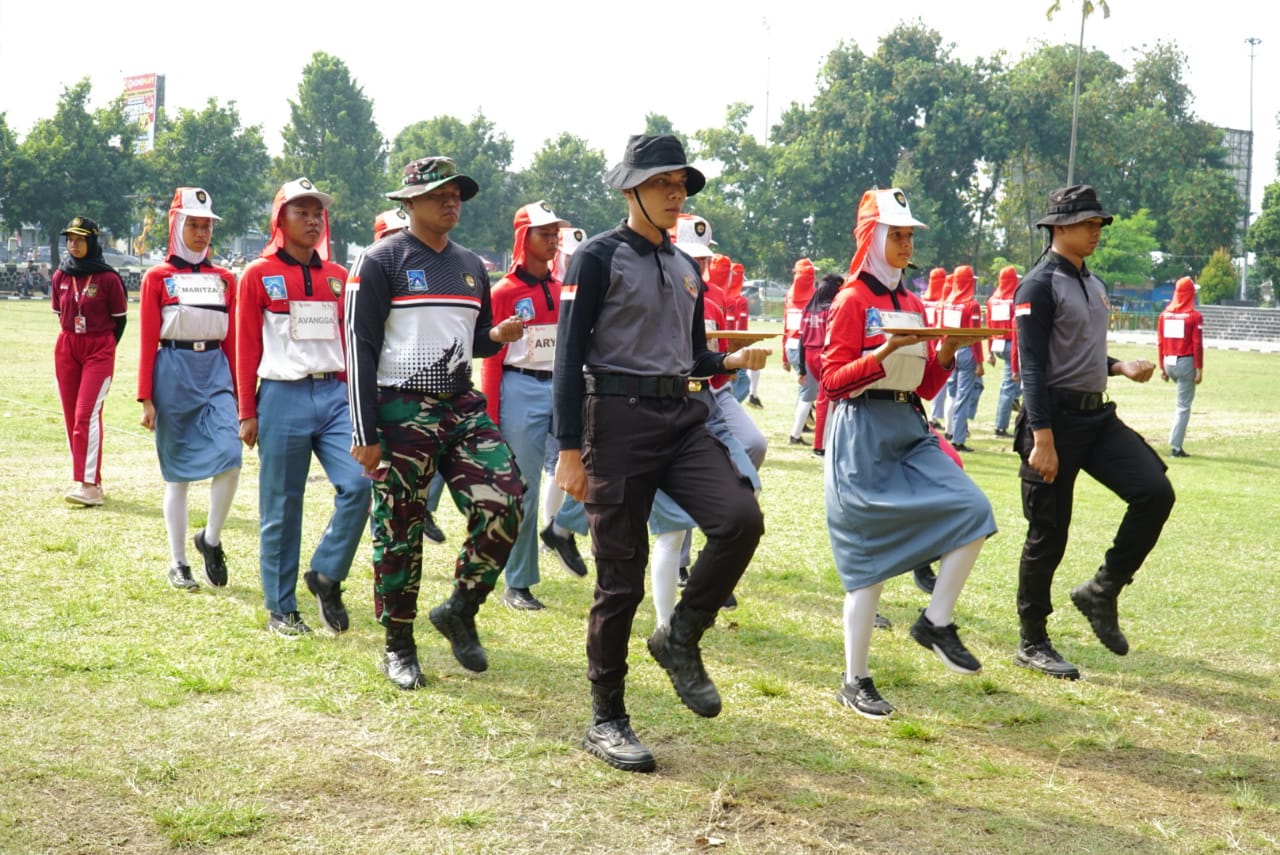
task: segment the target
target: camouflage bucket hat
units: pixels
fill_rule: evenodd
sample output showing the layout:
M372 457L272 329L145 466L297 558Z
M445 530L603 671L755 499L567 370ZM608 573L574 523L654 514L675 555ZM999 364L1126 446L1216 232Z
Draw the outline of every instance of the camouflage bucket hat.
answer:
M387 198L395 200L410 199L429 192L447 183L454 181L458 183L463 201L469 200L479 192L479 186L472 178L459 172L453 160L446 157L434 156L418 159L408 164L404 169L402 177L402 188L386 194Z

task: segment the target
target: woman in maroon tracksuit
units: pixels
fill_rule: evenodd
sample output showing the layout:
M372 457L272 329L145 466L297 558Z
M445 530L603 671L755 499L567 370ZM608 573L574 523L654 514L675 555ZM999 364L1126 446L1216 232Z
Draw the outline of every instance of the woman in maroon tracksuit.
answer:
M125 329L127 306L124 285L115 270L103 260L96 222L86 217L75 217L61 234L66 238L67 255L51 279L51 307L59 316L61 330L55 346L55 371L73 463L73 488L64 496L68 502L88 507L102 505L101 456L103 437L102 410L114 371L116 345Z

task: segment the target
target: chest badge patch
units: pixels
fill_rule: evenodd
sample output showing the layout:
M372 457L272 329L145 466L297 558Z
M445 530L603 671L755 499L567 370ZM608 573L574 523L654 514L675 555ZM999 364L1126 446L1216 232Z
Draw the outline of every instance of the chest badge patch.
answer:
M93 298L97 296L98 292L98 286L95 284L89 284L84 291L84 298Z
M684 278L684 287L691 297L697 297L698 288L698 284L692 275L686 274Z
M464 274L463 279L464 283L472 290L476 290L476 281L474 277L470 274Z
M331 291L335 297L342 298L343 282L338 278L328 276L327 281Z
M268 297L272 300L282 300L286 298L287 294L284 277L281 274L263 277L263 286Z
M522 321L526 323L533 321L536 315L532 299L527 296L516 301L514 305L514 314Z
M874 307L870 307L866 310L864 336L867 338L882 335L882 329L883 323L879 311Z
M428 289L424 270L420 269L412 269L406 271L408 291L412 293L425 293Z
M165 277L163 281L166 290L167 296L171 298L176 296L177 292L175 279L172 277Z

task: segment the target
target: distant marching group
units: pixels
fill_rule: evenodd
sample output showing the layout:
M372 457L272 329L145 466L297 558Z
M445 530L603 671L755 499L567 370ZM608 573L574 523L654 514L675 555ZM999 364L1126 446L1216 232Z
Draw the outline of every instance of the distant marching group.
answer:
M191 538L209 587L229 583L222 535L239 479L242 445L259 453L259 566L269 631L289 639L309 634L297 606L304 490L313 453L335 489L334 508L302 578L328 631L350 627L341 591L366 526L372 531L373 613L386 632L382 672L403 690L425 685L414 638L424 539L442 540L430 512L443 484L467 521L451 593L427 614L464 669L482 673L489 663L476 628L477 612L505 571L505 605L537 611L539 541L578 577L588 575L574 535L590 532L597 581L586 634L593 721L582 742L588 752L620 770L651 771L655 757L633 732L624 704L628 643L649 570L657 621L647 645L683 703L700 716L717 716L722 701L702 662L700 640L733 595L765 529L757 496L767 441L739 403L761 407L757 379L771 351L747 326L741 267L713 251L710 224L682 208L706 183L672 135L637 135L605 180L628 205L623 223L589 239L539 200L515 212L512 267L492 290L481 258L447 237L480 187L445 156L414 160L351 272L329 260L329 196L302 178L283 184L273 200L269 242L238 279L208 259L216 215L206 190L181 186L170 205L168 257L141 280L139 391L143 426L155 432L174 588L197 589L186 551L189 484L211 478L207 523ZM815 403L814 453L824 458L827 523L844 602L845 670L836 699L865 718L894 712L872 681L867 658L884 581L912 570L931 598L909 633L953 671L972 675L982 665L960 640L952 613L985 540L997 531L991 505L960 465L987 358L1006 362L995 429L1004 437L1021 388L1013 434L1028 528L1019 568L1017 665L1071 680L1080 672L1056 651L1047 633L1052 579L1066 549L1075 479L1084 470L1127 502L1125 517L1095 576L1070 594L1108 650L1127 653L1116 601L1154 546L1175 499L1160 457L1117 417L1104 392L1112 374L1146 382L1156 366L1106 357L1109 305L1104 285L1084 264L1111 218L1088 185L1054 190L1043 220L1051 244L1024 280L1005 268L983 318L970 267L932 271L923 301L904 282L919 227L901 190L869 189L860 201L849 275L823 278L803 258L785 308L783 361L800 378L791 442L798 445ZM127 313L121 278L103 261L96 223L82 215L64 229L68 255L52 280L52 306L61 323L54 361L76 481L66 500L85 507L101 505L102 411ZM1161 375L1179 386L1172 455L1180 457L1191 397L1202 376L1202 340L1192 281L1183 279L1160 323ZM706 537L696 559L688 554L694 527ZM472 358L482 358L481 391L472 384Z

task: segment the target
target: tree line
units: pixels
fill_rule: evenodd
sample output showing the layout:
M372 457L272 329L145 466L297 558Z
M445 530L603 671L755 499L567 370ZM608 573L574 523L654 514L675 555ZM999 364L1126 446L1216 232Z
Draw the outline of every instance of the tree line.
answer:
M1049 190L1065 182L1077 47L1045 44L1015 60L1002 53L966 64L939 33L918 21L899 24L868 53L845 41L825 55L812 102L790 104L763 142L747 131L751 107L728 104L722 127L683 132L659 114L644 116L645 131L677 133L714 177L687 208L711 220L720 250L744 263L752 277L788 279L795 258L809 256L824 269L841 270L851 255L857 199L868 186L901 186L929 230L917 236L917 261L924 267L970 264L987 276L1004 263L1030 267L1045 247L1035 227ZM317 51L303 70L278 157L268 155L261 126L243 126L235 102L212 99L200 110L160 111L153 151L136 155L119 102L90 113L88 80L65 89L53 117L40 120L20 143L0 113L0 218L10 230L22 222L39 224L51 238L74 214L87 213L120 237L143 225L145 246L163 246L167 203L176 185L203 185L216 201L222 237L265 229L270 196L279 184L304 174L335 197L330 219L336 259L346 258L346 246L370 241L372 222L407 161L431 154L448 154L483 187L452 236L465 246L498 255L509 250L512 211L532 199L547 198L560 214L591 233L609 228L624 214L623 204L602 182L611 159L568 130L545 142L523 170L512 169L513 140L480 112L468 121L444 115L415 122L388 140L373 121L373 105L339 57ZM1117 221L1105 234L1094 265L1113 285L1136 285L1217 270L1220 278L1240 244L1243 207L1219 129L1197 118L1186 83L1187 57L1171 44L1161 43L1137 51L1127 68L1099 50L1084 54L1075 180L1094 185ZM1280 273L1280 187L1272 184L1245 243L1257 256L1255 283Z

